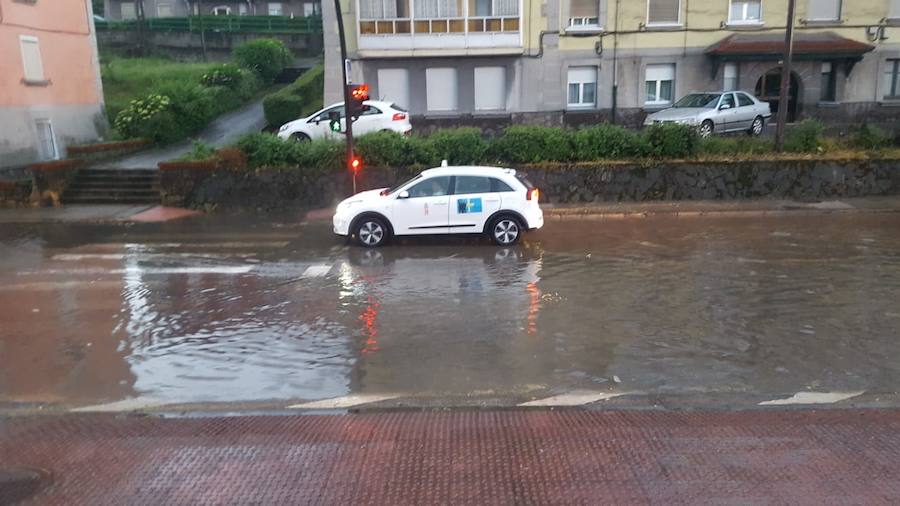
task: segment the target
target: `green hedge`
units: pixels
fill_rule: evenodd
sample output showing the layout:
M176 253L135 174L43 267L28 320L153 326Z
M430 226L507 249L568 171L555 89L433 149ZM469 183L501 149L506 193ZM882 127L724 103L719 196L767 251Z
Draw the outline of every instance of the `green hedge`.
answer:
M237 64L256 73L264 82L271 83L292 62L293 57L289 49L278 39L256 39L239 44L233 51L233 57Z
M265 98L263 104L265 116L269 125L278 127L288 122L308 115L322 107L324 84L324 65L320 64L302 75L293 83Z

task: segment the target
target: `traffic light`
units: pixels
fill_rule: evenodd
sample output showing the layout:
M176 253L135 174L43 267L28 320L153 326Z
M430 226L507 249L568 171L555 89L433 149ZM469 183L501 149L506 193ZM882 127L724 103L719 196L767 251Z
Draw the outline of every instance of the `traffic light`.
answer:
M341 133L340 111L330 111L328 115L329 119L329 128L332 132Z
M361 115L363 104L363 102L369 100L369 86L366 84L348 84L347 86L349 90L350 102L350 115L354 121Z
M351 170L355 173L361 170L362 166L362 161L360 157L356 155L355 155L351 158L350 165Z

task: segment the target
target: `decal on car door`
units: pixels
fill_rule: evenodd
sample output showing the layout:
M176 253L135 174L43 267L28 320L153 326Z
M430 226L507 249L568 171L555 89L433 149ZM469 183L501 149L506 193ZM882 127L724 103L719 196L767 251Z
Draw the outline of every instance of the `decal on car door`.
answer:
M482 213L482 198L472 198L468 199L457 199L457 210L458 214Z

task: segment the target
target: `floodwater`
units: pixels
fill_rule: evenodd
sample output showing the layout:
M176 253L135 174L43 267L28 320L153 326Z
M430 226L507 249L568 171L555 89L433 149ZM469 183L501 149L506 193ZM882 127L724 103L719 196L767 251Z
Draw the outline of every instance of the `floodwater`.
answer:
M174 403L322 399L353 393L394 393L433 398L613 388L653 393L682 392L790 393L805 390L894 392L900 382L900 215L863 214L748 218L644 218L598 221L552 221L515 248L501 249L477 239L408 240L374 251L348 246L331 236L326 223L297 226L249 226L239 220L200 218L162 226L0 226L0 402L81 405L139 397Z

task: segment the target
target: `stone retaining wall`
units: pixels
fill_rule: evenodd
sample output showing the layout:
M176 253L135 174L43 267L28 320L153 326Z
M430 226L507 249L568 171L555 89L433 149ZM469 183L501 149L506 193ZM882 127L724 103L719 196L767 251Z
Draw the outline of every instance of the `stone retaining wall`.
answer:
M519 167L542 191L542 201L555 203L624 202L700 200L786 199L812 200L900 194L900 160L796 160L790 161L701 162L675 162L644 165L633 163L619 164L537 165ZM322 172L296 168L247 170L171 168L162 171L161 180L165 203L197 208L246 209L266 211L296 207L315 207L331 205L350 194L349 176L344 172ZM418 169L366 168L358 179L358 191L395 185L417 173Z

